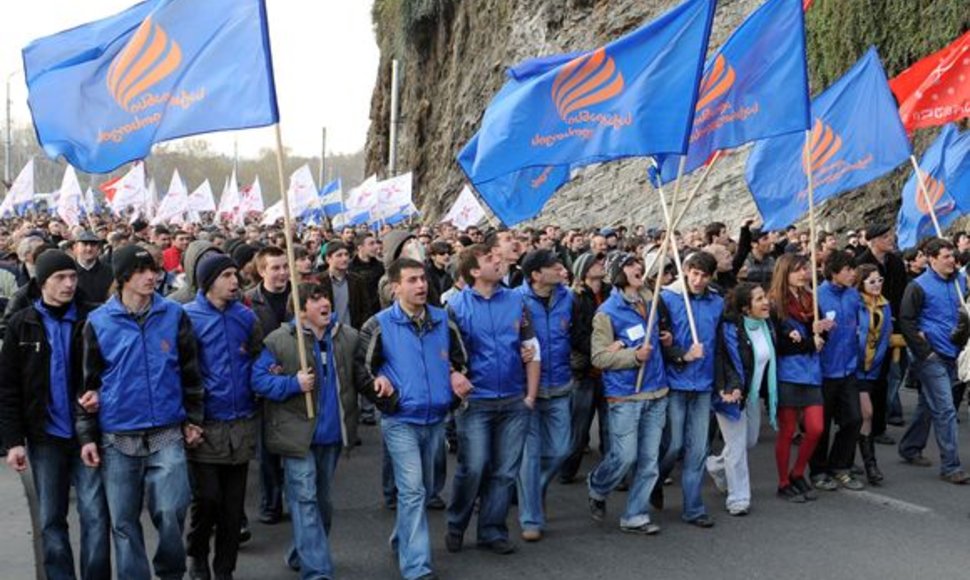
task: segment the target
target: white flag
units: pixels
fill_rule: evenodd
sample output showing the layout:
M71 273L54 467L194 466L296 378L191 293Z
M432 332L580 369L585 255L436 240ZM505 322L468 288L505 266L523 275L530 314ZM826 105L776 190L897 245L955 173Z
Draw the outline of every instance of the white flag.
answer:
M93 191L91 187L88 187L84 195L83 202L83 208L86 214L90 215L94 213L96 207L96 203Z
M376 183L374 187L376 192L377 202L374 214L383 217L393 215L400 211L402 207L412 205L412 173L409 173Z
M377 183L376 175L373 175L358 186L350 191L345 201L345 212L352 214L361 213L369 211L375 208L377 204L377 193L375 187Z
M211 187L207 178L202 184L198 187L188 196L187 205L190 212L201 212L216 211L216 206Z
M473 225L476 225L486 217L485 211L467 184L462 190L451 209L441 222L450 222L460 230L464 230Z
M240 200L237 218L240 223L242 223L244 216L251 212L256 213L262 213L265 208L261 192L261 186L258 175L251 186L244 188L240 192Z
M290 206L291 216L295 219L299 217L308 210L318 205L320 199L309 166L305 164L291 175L287 194Z
M147 203L149 193L145 183L145 173L143 163L139 161L134 163L129 171L119 180L114 184L113 191L109 200L109 205L114 213L120 215L124 209L132 206L143 208Z
M17 206L31 201L34 196L34 164L32 158L22 169L11 186L3 200L0 204L0 215L12 214Z
M218 207L218 213L221 219L228 221L234 219L235 215L240 203L238 187L235 171L234 169L224 188Z
M188 209L188 198L187 189L179 174L177 168L173 173L169 189L159 205L155 216L151 223L156 224L166 222L178 224L184 223L184 214Z
M274 225L278 220L284 217L283 201L279 200L264 212L263 217L261 221L261 225L268 226Z
M56 205L56 213L68 226L73 227L79 225L81 212L82 194L81 188L75 171L73 167L68 165L63 176L62 183L58 193Z

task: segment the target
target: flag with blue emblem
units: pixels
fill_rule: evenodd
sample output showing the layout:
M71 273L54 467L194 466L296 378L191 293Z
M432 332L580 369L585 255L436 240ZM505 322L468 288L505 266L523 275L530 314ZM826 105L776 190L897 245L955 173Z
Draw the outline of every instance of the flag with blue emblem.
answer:
M904 249L916 246L922 239L937 235L929 209L928 196L941 229L945 229L959 217L970 211L970 132L960 133L953 123L944 126L936 140L927 148L919 164L926 190L926 196L920 188L915 170L902 190L902 203L897 220L897 234L899 247Z
M877 53L874 46L840 79L811 102L813 124L807 149L805 134L790 134L760 141L754 147L747 163L746 172L747 183L767 229L781 228L793 223L808 211L808 189L807 168L811 166L815 202L820 203L843 192L863 185L893 170L910 156L911 149Z
M268 125L278 121L264 0L147 0L113 16L33 41L23 51L28 100L39 141L50 158L63 155L73 166L88 173L106 173L127 162L146 157L154 143L206 132Z
M479 131L458 156L458 162L484 200L502 221L510 226L537 215L551 195L567 181L571 168L628 157L665 153L684 154L694 115L697 86L701 77L715 5L715 0L687 0L652 22L596 50L527 61L509 71L509 79L486 109Z
M696 108L684 172L689 173L700 167L718 150L731 148L762 139L810 129L810 106L805 47L804 14L800 0L769 0L751 14L708 62L698 92ZM677 178L681 155L658 156L660 183L667 183Z

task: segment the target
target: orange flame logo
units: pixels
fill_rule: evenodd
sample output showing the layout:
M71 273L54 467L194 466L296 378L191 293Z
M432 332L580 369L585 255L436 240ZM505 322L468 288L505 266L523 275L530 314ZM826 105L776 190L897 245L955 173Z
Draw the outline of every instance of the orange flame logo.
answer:
M606 55L605 48L599 48L591 53L577 58L567 63L556 77L552 89L552 99L561 118L565 119L570 113L608 100L620 94L624 87L624 80L613 59Z
M817 172L841 149L842 143L841 137L829 126L823 123L820 119L817 118L812 130L812 135L806 157L803 161L803 169L807 174L810 169L813 173Z
M945 185L931 176L924 174L924 181L926 189L926 196L923 195L922 188L918 183L915 192L917 209L924 215L930 215L930 207L936 208L938 203L945 193ZM928 197L933 206L928 205L926 199Z
M699 111L724 94L733 86L736 76L735 70L726 60L722 54L717 57L712 68L704 77L699 88L699 95L695 110Z
M163 28L155 24L149 16L141 24L123 50L119 53L110 66L107 77L107 89L119 105L127 111L131 101L174 72L182 60L182 52L179 44L169 37Z

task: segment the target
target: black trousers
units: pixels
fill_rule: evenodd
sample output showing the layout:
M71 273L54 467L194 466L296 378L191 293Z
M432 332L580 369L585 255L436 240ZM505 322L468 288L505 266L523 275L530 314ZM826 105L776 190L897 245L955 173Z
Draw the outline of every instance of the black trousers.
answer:
M861 408L858 389L854 377L848 377L841 379L823 379L824 419L823 433L810 462L812 475L850 470L862 423ZM829 443L832 422L839 427L832 440L830 448Z
M189 461L189 470L192 492L192 502L190 508L190 524L187 536L187 556L207 561L209 554L210 538L215 527L215 553L211 569L217 574L231 574L235 568L238 554L239 542L248 471L248 463L228 465Z
M881 371L879 376L876 380L871 381L870 392L870 397L873 409L873 413L871 433L872 436L878 436L886 433L888 414L888 381L889 369L891 362L891 350L884 359Z

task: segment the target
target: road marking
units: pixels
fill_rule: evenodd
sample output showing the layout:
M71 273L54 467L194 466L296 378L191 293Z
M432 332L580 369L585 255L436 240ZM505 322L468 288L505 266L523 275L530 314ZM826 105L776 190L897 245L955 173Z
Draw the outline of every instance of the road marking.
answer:
M844 496L856 498L877 505L906 513L917 514L926 514L934 512L931 508L897 499L878 493L862 490L862 491L847 492Z

